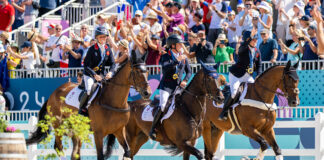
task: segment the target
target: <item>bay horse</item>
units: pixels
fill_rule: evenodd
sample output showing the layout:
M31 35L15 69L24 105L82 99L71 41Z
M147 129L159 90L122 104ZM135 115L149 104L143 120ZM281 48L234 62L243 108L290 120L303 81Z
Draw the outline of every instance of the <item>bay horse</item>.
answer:
M169 118L164 120L157 128L157 137L156 141L160 142L161 145L165 145L172 146L167 149L174 155L184 152L184 159L189 159L189 154L193 154L198 159L203 159L203 154L197 149L194 146L196 139L200 136L202 125L206 110L206 101L207 97L214 100L218 103L223 102L224 98L217 84L217 79L215 76L211 76L207 71L206 66L202 64L203 68L195 75L189 85L184 89L180 95L175 96L175 108L173 113ZM127 133L127 140L131 149L131 158L133 158L140 148L148 139L148 135L151 128L152 122L142 120L141 117L146 106L150 104L150 101L142 100L137 100L139 101L130 102L131 110L131 117L129 122L126 127ZM216 70L212 72L217 75Z
M147 70L143 63L139 63L135 55L132 55L132 60L127 59L111 79L103 82L101 91L91 103L88 109L90 121L90 125L94 135L97 153L97 159L101 160L105 158L109 158L112 152L112 147L116 136L118 141L124 149L124 159L129 159L130 155L129 147L126 138L125 128L130 116L130 110L127 101L128 96L131 84L139 92L144 99L148 99L151 94L151 90L147 80ZM39 120L45 120L45 115L48 114L46 106L50 106L50 111L53 116L62 115L61 109L63 106L71 109L77 113L78 109L61 102L60 97L65 97L78 84L67 82L55 90L44 104L39 113ZM47 137L47 133L42 132L42 130L39 126L37 129L26 142L29 145L34 143L38 143L42 140ZM81 142L74 136L72 136L73 146L72 159L80 159ZM54 148L62 152L63 146L61 141L61 137L55 137L55 143ZM103 138L108 135L107 151L103 154ZM54 129L59 126L59 120L53 124ZM63 118L68 116L70 115L63 115ZM77 154L80 156L75 156Z
M299 91L298 87L299 79L296 70L298 67L298 62L292 67L290 61L284 66L274 66L266 70L266 71L256 78L255 83L248 84L247 95L246 93L245 99L250 99L259 101L265 104L273 104L274 100L276 94L286 97L288 100L288 106L295 107L299 105ZM241 129L241 133L259 143L261 148L257 156L257 160L263 160L266 148L268 148L267 143L271 146L276 156L276 160L284 160L280 149L275 139L275 133L273 128L276 118L276 110L265 110L245 105L239 104L235 109L237 120ZM219 141L225 130L228 131L232 128L232 124L229 119L222 121L218 120L218 116L222 110L221 108L217 108L213 106L213 102L207 101L207 107L206 118L203 125L203 137L205 145L205 159L210 160L212 159L217 149ZM279 87L283 94L276 91ZM211 122L215 127L211 127Z

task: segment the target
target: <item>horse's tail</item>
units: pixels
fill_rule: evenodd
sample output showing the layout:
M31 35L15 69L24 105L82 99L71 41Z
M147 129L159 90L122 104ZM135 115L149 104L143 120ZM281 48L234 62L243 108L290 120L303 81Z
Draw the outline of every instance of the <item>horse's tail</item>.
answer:
M163 148L167 151L165 152L167 152L173 156L176 156L182 153L184 151L178 148L178 147L174 145L169 145L171 146L167 146Z
M29 139L26 139L26 144L28 145L41 142L41 141L47 137L49 132L50 132L50 129L44 132L43 132L41 127L38 127L36 131L32 133ZM40 111L39 110L38 118L38 122L42 120L45 120L45 116L47 113L47 102L49 101L46 101L43 105Z
M106 151L104 155L105 159L109 159L110 155L111 157L113 147L114 147L116 137L115 139L115 136L113 134L109 134L107 138L107 147Z

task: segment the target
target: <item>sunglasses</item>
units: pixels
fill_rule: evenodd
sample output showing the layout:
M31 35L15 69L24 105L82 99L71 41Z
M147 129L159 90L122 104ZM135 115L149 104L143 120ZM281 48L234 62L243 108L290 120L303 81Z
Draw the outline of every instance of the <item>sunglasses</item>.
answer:
M135 17L142 17L139 15L135 15Z
M56 32L57 31L63 30L60 28L56 28Z
M259 33L262 35L266 35L266 33Z
M87 28L80 28L83 30L87 30Z

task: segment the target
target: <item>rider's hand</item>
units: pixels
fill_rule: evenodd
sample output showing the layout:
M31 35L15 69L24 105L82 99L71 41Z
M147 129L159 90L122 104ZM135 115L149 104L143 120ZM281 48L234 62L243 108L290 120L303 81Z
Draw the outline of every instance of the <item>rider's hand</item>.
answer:
M187 84L187 82L186 81L182 81L180 85L180 87L185 88Z
M94 75L94 77L96 80L96 81L100 82L102 79L103 78L99 75Z
M107 75L106 73L105 79L107 80L111 78L112 77L112 73L110 71Z

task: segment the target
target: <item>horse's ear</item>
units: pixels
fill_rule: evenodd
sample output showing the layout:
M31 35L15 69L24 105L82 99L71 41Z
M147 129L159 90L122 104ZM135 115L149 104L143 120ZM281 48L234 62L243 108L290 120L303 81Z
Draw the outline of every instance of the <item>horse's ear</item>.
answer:
M219 62L212 67L216 70L219 68L220 64L220 62Z
M290 59L286 65L285 70L285 71L289 71L291 66L291 62Z
M299 65L299 61L298 59L297 63L295 63L293 67L296 69L297 69Z
M131 60L132 64L136 64L137 62L136 54L135 51L131 51Z

